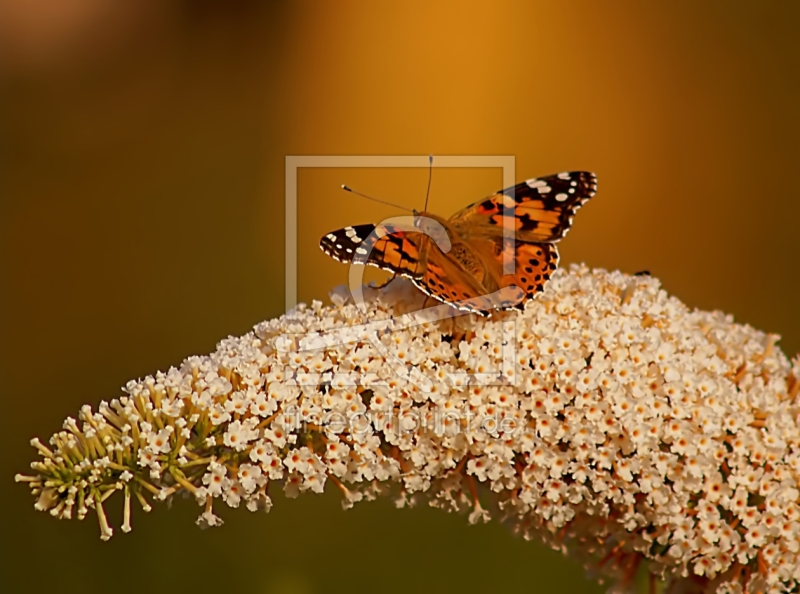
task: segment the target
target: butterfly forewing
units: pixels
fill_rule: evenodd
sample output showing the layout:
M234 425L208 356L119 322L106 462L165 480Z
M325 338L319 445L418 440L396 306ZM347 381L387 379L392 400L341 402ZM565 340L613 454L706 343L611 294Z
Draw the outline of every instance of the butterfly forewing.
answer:
M403 230L391 224L377 225L365 224L345 228L329 233L320 240L320 248L334 259L344 262L370 265L412 278L420 276L424 272L425 250L428 237L422 233Z
M576 211L595 194L597 185L596 176L591 172L574 171L531 179L501 191L469 206L453 215L448 221L465 237L487 235L502 235L504 228L512 229L517 240L532 242L554 242L560 240L568 231Z

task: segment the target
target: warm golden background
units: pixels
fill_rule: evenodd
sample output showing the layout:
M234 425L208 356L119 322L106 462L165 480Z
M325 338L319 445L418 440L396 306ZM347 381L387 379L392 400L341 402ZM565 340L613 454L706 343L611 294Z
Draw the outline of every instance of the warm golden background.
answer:
M577 567L541 547L511 536L502 525L469 526L465 518L427 509L395 510L389 502L366 503L342 513L336 494L278 502L270 516L231 510L222 529L201 532L192 522L198 509L187 502L135 516L134 532L101 544L94 517L85 522L58 522L34 510L26 487L12 483L35 455L26 442L36 434L46 438L83 404L115 397L126 380L177 364L187 355L210 352L218 340L283 312L283 162L287 155L514 154L519 179L568 169L587 168L599 174L599 194L580 214L562 250L565 260L632 272L647 268L690 306L721 309L761 329L781 333L788 353L800 351L798 233L800 140L800 4L793 2L525 2L488 3L395 2L146 2L142 0L5 0L0 6L0 67L2 71L2 394L4 406L0 472L3 513L2 592L242 592L268 594L347 592L600 592ZM324 298L328 289L346 280L347 268L318 252L317 238L332 228L398 213L339 191L340 182L408 206L421 206L427 177L426 170L304 170L299 177L300 299ZM435 170L431 208L446 215L501 186L500 170Z

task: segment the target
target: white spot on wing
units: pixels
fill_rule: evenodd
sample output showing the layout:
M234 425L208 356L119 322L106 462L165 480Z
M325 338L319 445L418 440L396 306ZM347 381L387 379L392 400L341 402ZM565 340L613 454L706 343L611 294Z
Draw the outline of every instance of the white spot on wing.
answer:
M562 172L557 175L558 178L563 180L567 180L571 178L571 174L568 172Z
M543 186L547 186L547 183L545 181L535 178L531 178L533 179L529 179L525 182L529 187L534 188L538 188Z
M516 206L516 200L510 196L504 194L503 196L502 203L504 207L508 208L512 208Z
M556 193L555 199L559 201L563 201L567 199L568 198L568 194L564 193L558 193L557 195Z
M355 250L357 254L363 255L367 255L368 251L364 248L360 247Z

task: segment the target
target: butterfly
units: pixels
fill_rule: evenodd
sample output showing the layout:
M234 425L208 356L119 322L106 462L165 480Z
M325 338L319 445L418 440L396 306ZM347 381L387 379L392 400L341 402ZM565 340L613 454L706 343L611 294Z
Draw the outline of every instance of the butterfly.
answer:
M526 303L540 294L558 265L559 255L556 243L564 237L570 228L576 211L596 193L597 180L593 172L573 171L527 180L470 205L446 219L428 212L414 212L414 217L396 217L379 224L367 224L348 227L327 234L320 240L320 247L325 253L342 262L375 266L409 279L424 293L458 309L483 315L499 309L523 309Z

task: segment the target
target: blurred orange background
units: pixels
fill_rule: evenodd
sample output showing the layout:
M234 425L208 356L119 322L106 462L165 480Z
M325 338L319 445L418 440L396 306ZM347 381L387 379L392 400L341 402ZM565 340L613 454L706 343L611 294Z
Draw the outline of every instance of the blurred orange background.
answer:
M0 590L97 593L242 591L267 594L334 592L479 591L600 592L577 565L542 547L513 536L499 523L469 527L466 518L429 509L397 510L387 501L365 503L342 513L337 493L278 501L269 516L229 509L224 528L201 532L192 522L199 509L189 501L134 516L134 532L101 544L95 520L62 523L36 511L25 487L12 481L34 458L30 437L46 438L83 404L116 397L127 380L178 364L186 356L213 351L216 341L284 312L284 172L286 155L514 155L519 180L569 169L591 169L599 175L599 194L580 212L562 250L563 260L630 272L647 269L690 306L723 310L762 330L779 333L786 353L800 352L800 318L797 314L800 132L800 4L789 2L493 2L162 2L135 0L7 0L0 5L0 65L3 115L0 184L2 203L2 352L5 417L0 465L5 537ZM347 277L347 267L327 258L316 245L330 229L398 214L397 210L341 192L341 182L383 199L420 209L428 175L423 169L303 169L298 176L299 299L322 299ZM500 169L436 169L432 183L431 210L446 215L502 186ZM110 506L117 526L121 510Z

